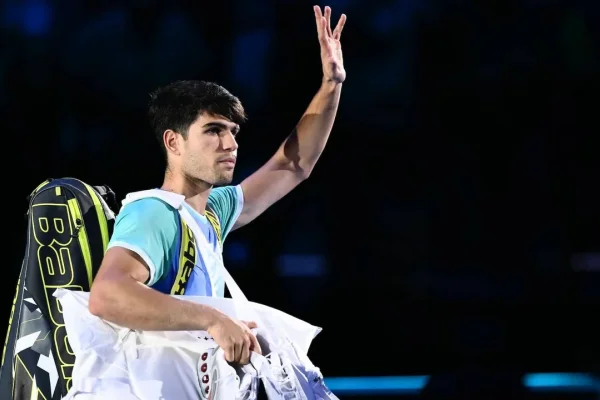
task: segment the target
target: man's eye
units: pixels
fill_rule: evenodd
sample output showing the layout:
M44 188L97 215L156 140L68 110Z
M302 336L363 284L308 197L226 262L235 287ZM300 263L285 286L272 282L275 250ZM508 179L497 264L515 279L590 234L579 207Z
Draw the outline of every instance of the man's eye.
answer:
M211 128L207 130L208 133L215 134L219 134L220 132L220 128L218 128L214 127L216 128Z

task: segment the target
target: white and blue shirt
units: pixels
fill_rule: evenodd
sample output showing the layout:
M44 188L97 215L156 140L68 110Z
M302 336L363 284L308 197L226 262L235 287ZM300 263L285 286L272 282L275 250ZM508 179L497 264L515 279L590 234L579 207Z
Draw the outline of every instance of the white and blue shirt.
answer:
M150 276L147 285L163 293L169 294L175 282L179 266L179 253L182 235L179 212L170 205L155 197L147 197L125 204L117 216L112 236L108 248L118 246L133 251L141 257L149 268ZM221 226L221 244L215 230L206 217L197 212L184 201L184 204L198 225L208 244L206 251L212 251L216 254L221 252L221 246L242 211L243 205L243 194L240 185L222 187L213 189L208 197L207 207L214 212ZM212 254L198 253L197 262L188 281L185 294L195 296L224 296L224 281L217 258Z

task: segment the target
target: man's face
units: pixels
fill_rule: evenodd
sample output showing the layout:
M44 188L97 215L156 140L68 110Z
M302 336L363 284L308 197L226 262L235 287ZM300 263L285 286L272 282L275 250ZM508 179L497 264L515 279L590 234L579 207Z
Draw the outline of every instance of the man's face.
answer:
M187 138L181 144L181 156L180 160L181 170L184 175L195 180L199 180L214 185L223 185L231 183L236 162L238 145L235 138L240 126L223 117L204 113L189 127Z

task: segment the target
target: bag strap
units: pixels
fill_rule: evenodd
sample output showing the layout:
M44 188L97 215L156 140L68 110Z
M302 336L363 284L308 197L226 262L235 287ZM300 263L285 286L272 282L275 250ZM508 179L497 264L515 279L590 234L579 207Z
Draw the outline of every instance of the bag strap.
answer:
M238 315L256 320L258 316L239 286L235 281L222 262L222 272L224 276L224 280L227 287L228 288L235 307L238 311ZM195 234L198 239L198 247L201 249L209 246L205 237L200 232L196 232L199 228L194 224L191 229ZM186 220L193 221L193 217L187 209L186 207L180 207L179 211L182 220Z
M34 195L38 192L45 186L53 180L53 178L48 178L36 187L26 198L27 201L29 202Z
M229 290L238 319L251 320L255 321L259 327L261 333L270 344L273 350L283 346L286 336L281 332L280 327L268 320L262 318L249 301L239 286L226 268L223 262L221 262L223 276L225 284ZM198 248L208 248L209 244L205 236L200 232L197 224L194 224L190 230L194 232L198 238ZM187 208L182 206L178 209L182 220L188 219L190 221L194 220Z
M125 199L122 202L122 207L129 203L143 198L152 197L160 199L178 211L182 208L186 198L182 195L157 189L151 189L149 190L140 191L127 194ZM220 222L216 212L211 207L207 205L205 212L205 216L215 231L219 245L222 249L222 231Z
M157 198L169 205L173 208L177 210L181 207L185 200L184 196L179 194L158 189L150 189L136 192L128 193L121 203L123 207L130 203L141 199L148 198Z
M182 217L178 214L180 225L180 246L179 251L177 275L170 293L174 295L184 295L188 285L190 277L194 268L196 261L196 237L193 231Z
M114 213L118 212L118 204L115 193L113 191L108 185L103 185L99 186L92 186L104 201L106 208Z
M205 215L207 219L215 231L218 242L219 245L221 249L223 248L222 233L220 222L216 212L214 212L211 207L207 205L206 209L205 210Z
M171 289L171 294L178 295L183 295L186 289L196 261L196 237L193 231L185 220L178 211L180 226L180 244L178 262L177 275L174 283ZM207 207L206 214L207 219L215 231L220 249L222 249L222 245L221 228L219 220L215 213ZM205 238L200 232L201 240ZM182 204L179 208L186 209Z

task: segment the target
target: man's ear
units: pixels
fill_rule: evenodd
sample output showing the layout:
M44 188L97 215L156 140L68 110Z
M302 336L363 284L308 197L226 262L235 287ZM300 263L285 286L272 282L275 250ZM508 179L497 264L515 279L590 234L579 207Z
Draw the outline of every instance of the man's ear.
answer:
M181 135L176 132L172 130L168 129L163 134L163 142L168 155L170 153L176 155L181 155Z

